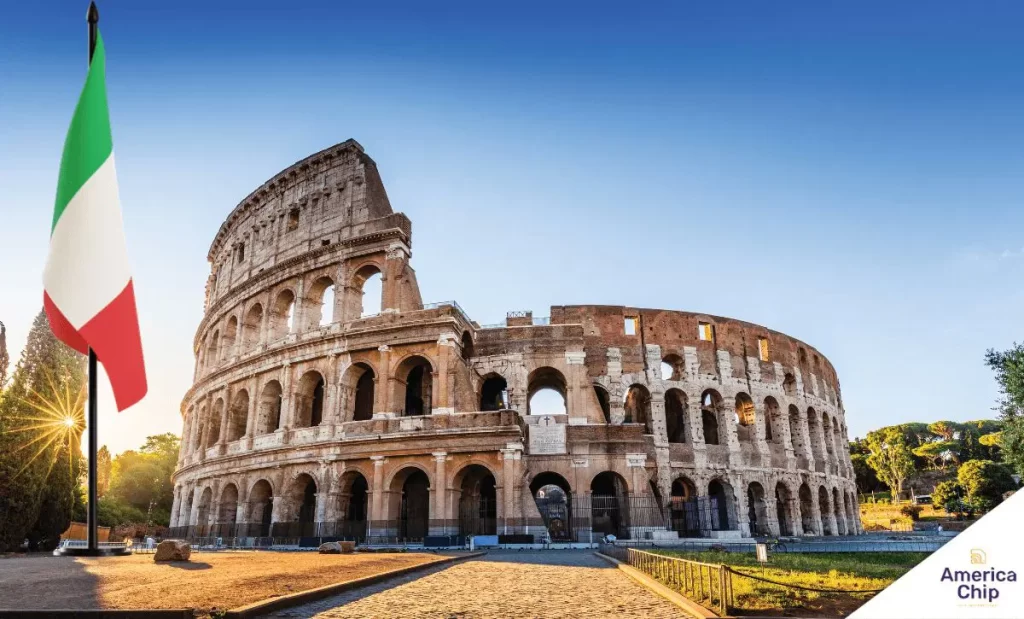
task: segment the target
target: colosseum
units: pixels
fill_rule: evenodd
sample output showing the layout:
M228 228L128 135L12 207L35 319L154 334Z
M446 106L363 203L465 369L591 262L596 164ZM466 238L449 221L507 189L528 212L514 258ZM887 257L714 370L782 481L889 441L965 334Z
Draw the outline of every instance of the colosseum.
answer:
M412 227L408 216L393 211L375 163L357 142L349 140L307 157L271 178L234 208L213 239L203 318L194 337L195 378L181 405L184 425L171 522L175 534L192 538L212 536L283 543L338 538L444 546L462 544L470 534L501 543L592 542L610 533L621 539L746 538L762 535L840 535L861 533L841 395L836 370L815 348L782 333L740 320L689 312L600 305L552 306L547 318L512 310L501 325L479 325L454 301L423 303L411 263Z

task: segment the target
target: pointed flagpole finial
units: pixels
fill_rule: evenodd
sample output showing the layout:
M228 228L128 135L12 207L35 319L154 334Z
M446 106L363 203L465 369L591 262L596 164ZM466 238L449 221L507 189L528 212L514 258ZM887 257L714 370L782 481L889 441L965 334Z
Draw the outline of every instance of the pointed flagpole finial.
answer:
M94 1L93 0L90 4L87 14L87 22L90 24L94 24L98 23L99 19L99 12Z

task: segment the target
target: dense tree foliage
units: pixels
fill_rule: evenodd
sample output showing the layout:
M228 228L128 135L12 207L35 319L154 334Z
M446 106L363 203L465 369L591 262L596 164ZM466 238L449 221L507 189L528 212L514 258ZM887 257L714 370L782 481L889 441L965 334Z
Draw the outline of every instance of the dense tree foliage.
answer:
M45 547L55 544L55 530L66 526L70 519L78 477L78 463L75 454L79 454L85 377L83 357L54 338L44 313L40 312L34 321L24 350L0 401L0 479L0 551L17 549L26 539Z
M1003 460L1012 466L1018 474L1024 474L1024 345L1015 343L1008 351L998 352L991 349L986 352L985 362L995 373L1000 392L1000 399L998 403L1002 424L999 442ZM994 429L989 429L984 434L993 433Z
M173 487L170 479L176 466L180 439L172 433L149 436L140 450L128 450L114 457L110 469L109 488L99 506L101 523L105 520L112 525L128 523L144 523L151 519L154 524L168 525L173 501Z
M860 493L868 493L883 490L885 487L878 478L875 472L867 462L867 458L870 453L865 440L857 438L850 442L850 452L851 462L853 466L857 488Z
M1016 489L1017 485L1012 476L1010 468L1003 464L985 460L971 460L959 468L957 480L958 484L963 491L966 500L975 508L980 511L986 511L991 509L1002 502L1004 493Z
M866 440L869 451L866 462L875 472L880 480L890 488L893 497L897 497L902 490L904 480L909 476L914 469L913 455L907 440L907 436L901 426L890 426L868 433Z

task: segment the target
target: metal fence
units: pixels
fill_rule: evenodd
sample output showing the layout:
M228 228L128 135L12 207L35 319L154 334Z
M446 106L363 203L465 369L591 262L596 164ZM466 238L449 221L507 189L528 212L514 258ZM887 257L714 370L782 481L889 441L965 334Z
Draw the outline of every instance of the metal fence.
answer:
M608 545L601 547L601 552L633 567L643 572L682 594L686 597L707 608L716 610L721 615L726 615L734 607L731 574L728 566L686 560L634 549Z
M818 596L852 598L861 603L871 596L878 593L881 589L836 589L792 584L753 574L727 565L706 563L631 548L612 545L602 545L600 552L628 564L701 605L726 616L734 611L756 612L757 608L749 608L751 600L783 608L800 606L803 602ZM738 596L735 588L738 584L742 593Z

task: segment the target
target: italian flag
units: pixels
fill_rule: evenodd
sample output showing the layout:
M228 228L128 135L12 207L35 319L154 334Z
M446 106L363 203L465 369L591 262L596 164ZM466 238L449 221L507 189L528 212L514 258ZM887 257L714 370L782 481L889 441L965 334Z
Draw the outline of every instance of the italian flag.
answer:
M91 347L104 367L110 380L118 410L123 410L139 401L148 391L134 294L124 238L114 161L105 84L105 52L102 38L97 36L93 57L65 142L60 168L47 262L44 273L44 306L51 328L58 339L85 355Z

